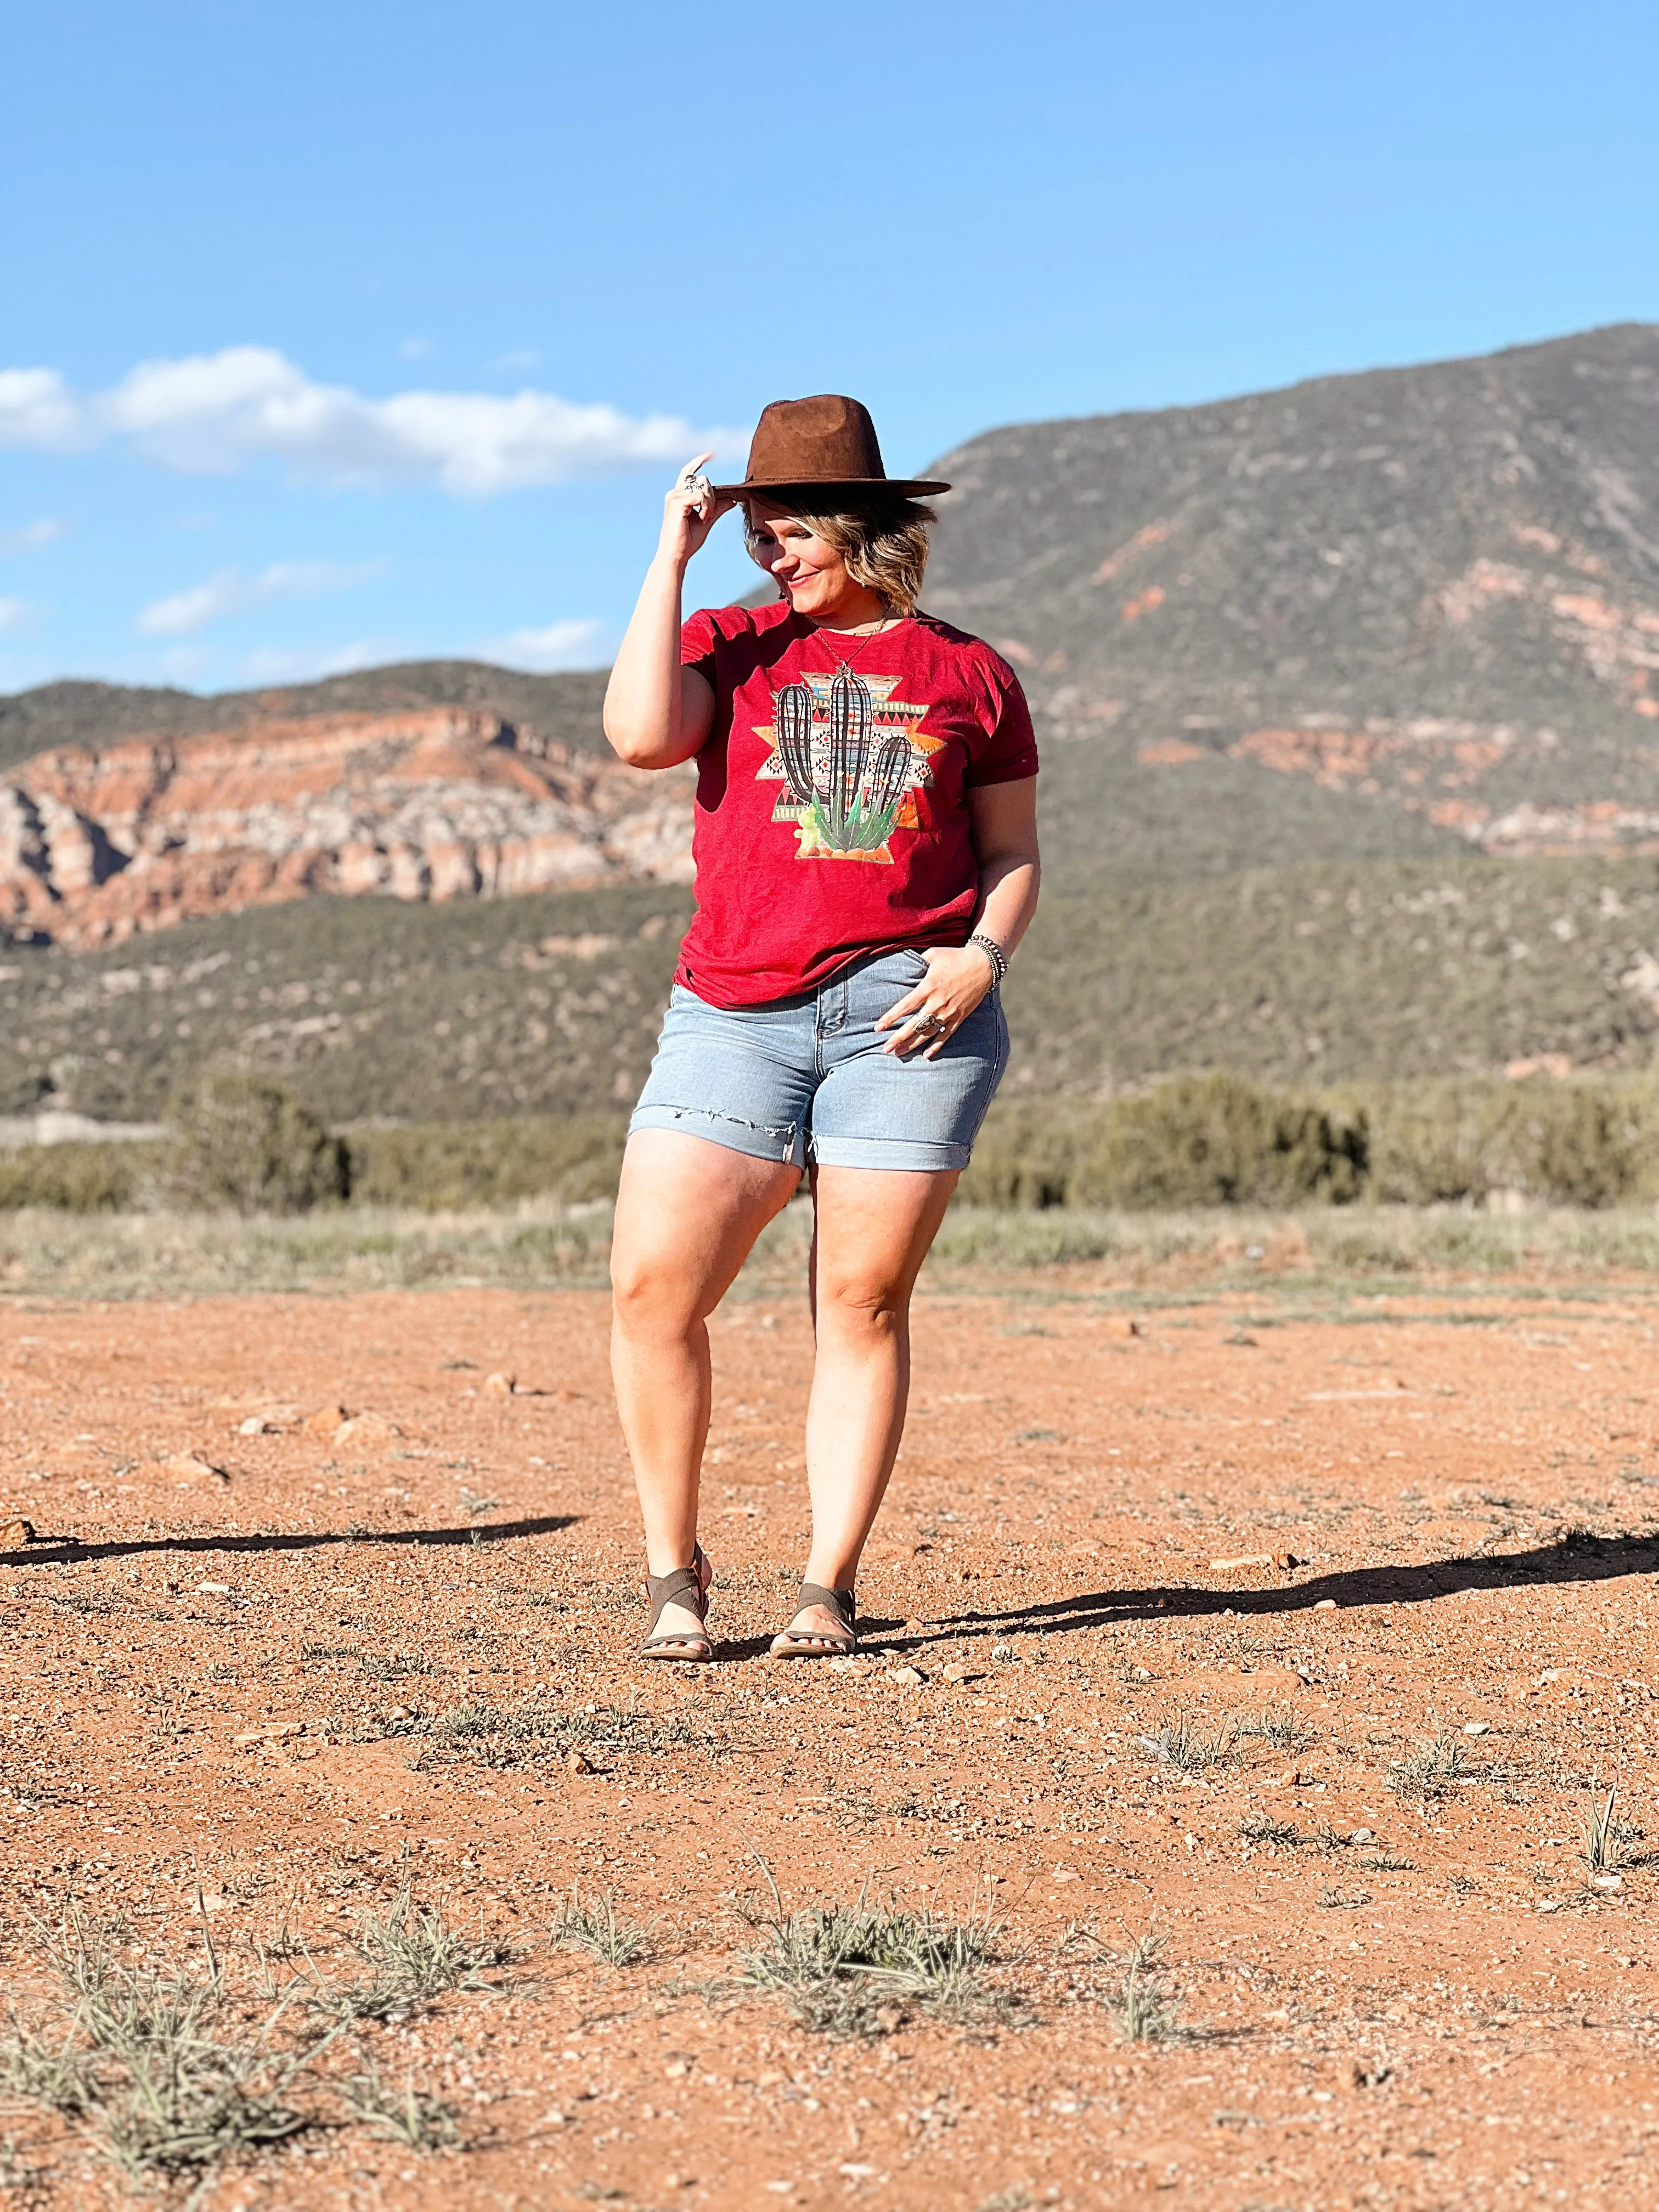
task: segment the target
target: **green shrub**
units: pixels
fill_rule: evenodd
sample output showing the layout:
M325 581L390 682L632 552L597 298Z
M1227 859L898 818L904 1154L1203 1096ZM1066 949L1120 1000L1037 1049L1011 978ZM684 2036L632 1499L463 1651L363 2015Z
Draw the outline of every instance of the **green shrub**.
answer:
M0 1157L0 1211L39 1206L85 1213L130 1211L142 1204L155 1183L163 1147L146 1142L70 1142L49 1146L30 1146Z
M1079 1158L1092 1152L1099 1144L1110 1109L1085 1099L1019 1099L994 1105L979 1135L970 1164L958 1186L959 1198L967 1205L988 1208L1026 1210L1062 1206L1072 1201L1072 1183Z
M1343 1118L1316 1102L1272 1091L1225 1073L1176 1078L1146 1093L1114 1102L1098 1146L1079 1163L1068 1188L1071 1203L1138 1208L1188 1208L1224 1204L1286 1205L1347 1202L1360 1195L1366 1166L1364 1121Z
M1384 1202L1483 1201L1506 1191L1560 1204L1596 1208L1650 1194L1659 1177L1659 1113L1651 1084L1639 1079L1613 1083L1534 1078L1516 1084L1470 1081L1382 1088L1366 1095L1364 1108L1370 1142L1368 1195Z
M626 1117L616 1114L563 1117L528 1117L361 1131L349 1138L351 1194L361 1201L441 1210L511 1203L523 1198L554 1196L571 1204L614 1196L627 1128Z
M280 1085L233 1068L210 1069L173 1108L178 1133L168 1152L163 1193L173 1204L187 1208L230 1207L242 1212L292 1213L349 1195L349 1162L347 1149L291 1093Z

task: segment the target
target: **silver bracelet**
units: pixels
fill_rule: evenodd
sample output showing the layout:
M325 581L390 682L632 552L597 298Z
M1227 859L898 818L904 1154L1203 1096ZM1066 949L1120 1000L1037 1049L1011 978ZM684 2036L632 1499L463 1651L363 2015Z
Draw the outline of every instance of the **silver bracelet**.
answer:
M994 986L1000 988L1006 977L1009 965L1007 957L1000 945L988 936L976 933L969 936L968 942L986 952L993 965Z

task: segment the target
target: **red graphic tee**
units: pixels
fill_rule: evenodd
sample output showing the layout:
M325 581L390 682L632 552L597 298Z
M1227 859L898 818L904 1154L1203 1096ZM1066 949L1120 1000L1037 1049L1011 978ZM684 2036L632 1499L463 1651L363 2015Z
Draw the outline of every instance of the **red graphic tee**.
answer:
M1035 776L1038 764L1030 710L1012 668L985 642L924 614L864 638L820 629L782 600L762 608L699 611L683 626L682 663L702 672L716 694L715 723L699 757L694 842L698 909L683 943L678 980L698 996L725 1009L756 1005L810 990L854 958L874 951L965 943L977 898L978 866L971 840L968 795L973 787Z

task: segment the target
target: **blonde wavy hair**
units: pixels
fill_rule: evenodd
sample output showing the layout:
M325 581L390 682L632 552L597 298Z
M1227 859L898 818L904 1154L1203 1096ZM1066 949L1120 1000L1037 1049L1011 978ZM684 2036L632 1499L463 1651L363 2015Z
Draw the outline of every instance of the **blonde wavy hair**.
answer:
M906 499L878 501L850 511L828 514L796 514L775 520L797 521L832 547L842 557L853 580L878 594L893 614L908 617L915 612L929 554L928 527L938 520L934 508L921 501ZM745 508L744 535L752 558L756 558L757 522L751 509Z

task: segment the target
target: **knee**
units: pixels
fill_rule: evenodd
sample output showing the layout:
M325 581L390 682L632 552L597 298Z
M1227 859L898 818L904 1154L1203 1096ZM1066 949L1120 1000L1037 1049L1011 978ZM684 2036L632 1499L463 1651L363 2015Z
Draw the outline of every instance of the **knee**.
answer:
M848 1334L889 1336L902 1327L908 1316L908 1290L883 1276L854 1270L832 1273L818 1282L818 1316L821 1327L826 1319Z
M626 1338L642 1340L686 1336L701 1318L691 1288L681 1273L655 1252L637 1250L613 1253L611 1272L614 1316L618 1331Z

